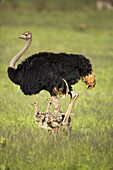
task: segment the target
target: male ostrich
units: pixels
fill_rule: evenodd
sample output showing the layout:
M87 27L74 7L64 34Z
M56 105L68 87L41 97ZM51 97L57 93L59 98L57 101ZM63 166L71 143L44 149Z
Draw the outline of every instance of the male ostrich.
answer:
M94 75L92 70L92 66L89 60L82 55L73 54L59 53L45 52L41 52L37 54L33 54L33 55L29 57L15 68L16 63L22 55L23 55L30 45L32 40L32 33L30 32L26 32L19 36L20 39L22 39L26 40L26 43L22 50L14 56L10 62L8 69L8 75L11 81L16 84L19 85L22 91L25 95L29 95L38 94L41 90L45 90L49 92L51 96L55 109L54 112L58 113L60 110L60 104L57 95L64 95L69 94L71 98L71 100L64 118L63 121L63 125L67 125L68 121L74 102L78 95L77 93L73 91L71 85L73 85L77 83L81 78L86 85L86 89L91 89L95 87L96 81L95 75Z

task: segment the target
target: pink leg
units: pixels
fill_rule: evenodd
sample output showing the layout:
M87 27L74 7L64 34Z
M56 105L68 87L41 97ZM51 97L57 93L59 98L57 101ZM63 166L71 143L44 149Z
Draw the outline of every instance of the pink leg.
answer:
M76 99L77 99L78 95L78 93L73 91L71 91L72 97L69 105L67 111L63 120L63 125L67 125L68 123L69 118L71 114L72 108Z
M59 113L60 111L60 103L57 97L58 96L52 96L52 100L54 107L55 108L54 113Z

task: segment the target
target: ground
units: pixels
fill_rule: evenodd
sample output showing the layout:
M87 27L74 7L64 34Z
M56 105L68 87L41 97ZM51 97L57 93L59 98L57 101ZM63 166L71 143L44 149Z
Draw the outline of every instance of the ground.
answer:
M23 11L19 10L13 11L9 9L7 10L1 10L0 13L1 17L0 22L1 25L0 30L0 169L3 170L9 169L14 170L21 169L30 170L28 169L39 170L66 170L68 169L73 170L77 169L78 170L113 170L113 163L112 165L113 156L113 87L112 89L113 81L113 68L112 64L113 58L113 12L105 10L100 12L93 9L85 9L78 11L68 11L64 12L52 11L50 12L46 11L38 12L35 10L28 11L24 10ZM48 93L44 91L37 96L26 96L20 91L19 87L13 84L7 77L7 67L11 58L23 47L24 42L18 39L18 35L27 30L33 31L33 41L31 46L22 59L31 54L41 51L45 51L62 52L83 54L89 58L93 65L93 69L97 79L97 86L92 90L87 90L81 80L73 89L79 93L79 97L76 101L72 112L74 113L71 123L72 129L71 135L67 134L62 130L58 136L50 136L42 130L38 128L33 118L34 114L34 110L32 103L38 98L40 110L45 111L47 104ZM68 106L69 100L69 96L64 99L60 99L62 107L61 109L64 113ZM80 24L85 24L85 28L81 29Z

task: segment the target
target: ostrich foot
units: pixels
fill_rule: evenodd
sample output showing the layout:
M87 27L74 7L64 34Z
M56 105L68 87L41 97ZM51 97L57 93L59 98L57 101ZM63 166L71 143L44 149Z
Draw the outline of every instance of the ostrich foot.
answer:
M72 91L71 92L72 97L69 105L66 113L62 123L64 126L68 125L68 121L71 114L72 108L76 99L77 99L78 95L78 93L73 91Z

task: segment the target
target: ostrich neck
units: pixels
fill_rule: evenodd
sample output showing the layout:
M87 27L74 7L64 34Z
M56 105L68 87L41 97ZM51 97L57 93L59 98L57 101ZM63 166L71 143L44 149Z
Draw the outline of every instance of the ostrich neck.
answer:
M14 56L10 62L9 67L13 67L14 68L16 63L19 59L25 52L29 47L31 43L32 39L28 39L30 40L27 40L25 45L21 51Z

